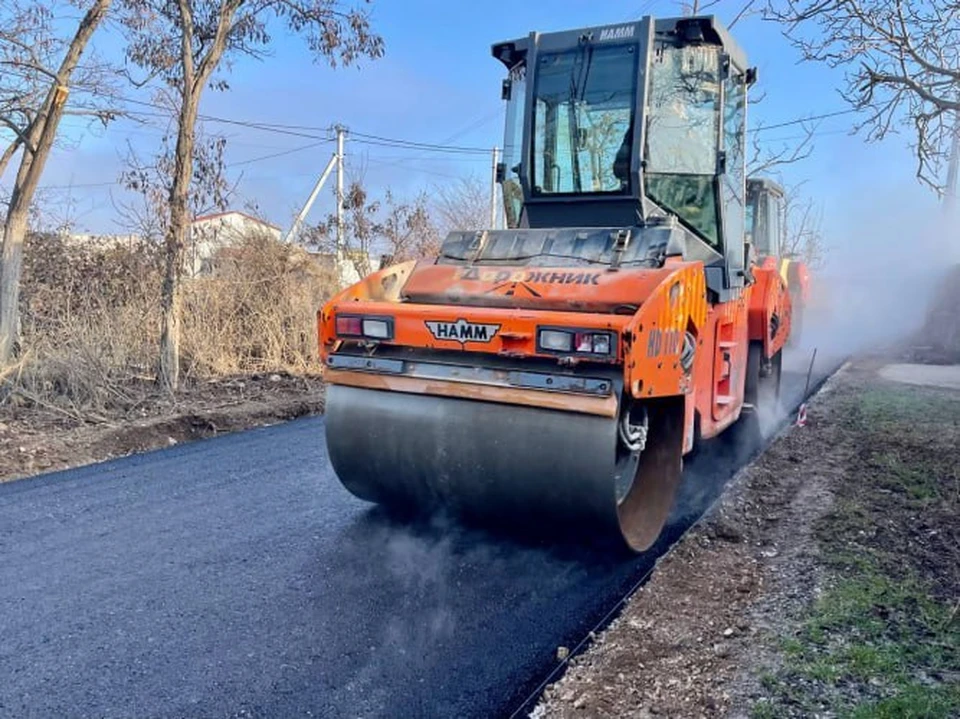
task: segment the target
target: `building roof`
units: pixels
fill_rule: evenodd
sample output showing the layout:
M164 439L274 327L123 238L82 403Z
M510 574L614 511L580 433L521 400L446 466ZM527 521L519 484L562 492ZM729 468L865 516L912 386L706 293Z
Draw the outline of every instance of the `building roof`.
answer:
M215 213L199 216L194 219L193 223L208 221L232 215L240 216L256 223L281 231L283 230L279 226L241 211L231 210Z

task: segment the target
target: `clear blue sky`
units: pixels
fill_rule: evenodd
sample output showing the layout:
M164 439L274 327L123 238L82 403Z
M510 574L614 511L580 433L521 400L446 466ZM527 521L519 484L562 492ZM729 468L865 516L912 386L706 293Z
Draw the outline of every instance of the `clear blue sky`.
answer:
M373 0L373 25L385 39L386 53L382 59L335 71L311 61L298 38L277 36L272 58L261 61L238 59L228 77L232 88L226 93L206 92L202 113L243 120L323 127L339 122L356 131L423 142L488 147L499 144L502 130L501 65L488 55L491 43L529 33L619 22L645 14L678 15L678 4L667 0L583 0L454 2L433 0ZM827 231L836 242L878 228L889 230L890 221L877 222L877 217L897 204L901 220L934 209L935 198L914 181L909 132L876 146L848 134L855 117L847 115L820 122L813 157L785 169L785 182L807 181L806 190L824 204ZM118 122L106 131L91 131L76 117L66 120L68 142L52 158L43 186L73 185L70 193L79 230L117 232L115 204L124 194L113 185L120 171L120 156L128 142L146 155L158 145L161 127ZM766 93L762 103L751 108L751 123L772 124L846 108L837 92L843 76L820 66L798 63L796 53L782 37L778 26L751 16L737 24L734 33L761 75L758 89ZM353 173L363 171L371 190L390 188L402 198L470 173L489 176L489 155L457 156L404 151L349 143L347 165ZM241 200L254 200L269 219L286 228L330 155L331 145L230 167ZM233 126L209 125L229 136L227 163L239 163L311 144L312 140ZM763 133L768 140L789 142L802 132L797 126ZM738 0L724 0L712 11L728 22L741 4ZM327 193L311 217L319 218L331 204ZM97 39L103 50L113 45L109 36Z

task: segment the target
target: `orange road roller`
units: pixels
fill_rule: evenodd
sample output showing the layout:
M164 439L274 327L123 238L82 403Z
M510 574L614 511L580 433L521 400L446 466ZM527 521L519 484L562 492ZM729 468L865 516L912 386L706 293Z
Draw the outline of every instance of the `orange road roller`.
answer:
M733 39L713 17L644 18L636 22L528 36L494 45L491 53L506 69L501 91L506 107L504 151L497 173L504 206L504 228L453 230L435 257L386 267L338 293L318 313L319 342L328 385L325 430L330 461L341 483L357 497L393 508L423 511L442 509L496 526L574 528L642 552L656 541L671 511L686 452L778 399L782 350L792 327L790 296L778 271L752 263L745 231L746 203L745 139L748 90L757 77Z

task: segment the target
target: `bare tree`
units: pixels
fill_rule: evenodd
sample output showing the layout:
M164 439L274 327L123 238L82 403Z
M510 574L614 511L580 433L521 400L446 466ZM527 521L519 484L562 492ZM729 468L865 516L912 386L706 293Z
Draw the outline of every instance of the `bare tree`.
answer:
M326 236L332 238L332 252L337 262L344 259L352 263L358 275L364 277L372 272L372 257L379 251L385 249L379 244L377 215L380 209L380 202L371 199L360 180L356 180L350 184L344 198L345 223L344 230L344 247L338 249L347 255L343 258L338 255L336 244L336 234L337 220L336 215L329 216L325 224Z
M170 173L167 221L165 231L165 277L163 285L160 366L161 381L172 391L179 386L180 284L183 255L190 223L189 201L196 157L196 126L201 98L206 87L224 90L228 87L224 78L215 77L223 62L240 55L261 58L272 41L270 17L283 22L290 32L302 36L317 59L325 59L333 66L351 63L361 56L376 57L382 55L382 38L371 33L367 15L359 9L346 9L336 0L125 0L122 22L129 39L127 58L148 73L141 83L159 79L175 119L177 130Z
M751 149L747 158L747 170L748 176L760 176L780 173L783 167L797 163L809 157L814 149L813 141L815 134L815 126L804 126L803 134L788 140L774 141L764 140L763 135L764 129L763 125L759 125L750 132Z
M41 176L54 143L80 60L92 36L105 17L111 0L94 0L83 4L86 10L71 36L61 36L63 23L54 17L51 5L33 2L25 5L15 2L6 4L0 20L0 65L3 69L4 89L0 91L0 121L14 136L0 158L0 173L20 151L20 161L8 202L3 230L2 264L0 268L0 363L8 362L12 354L18 323L19 291L24 240L28 225L30 209Z
M701 15L720 5L720 0L683 0L679 3L682 14L692 16ZM757 7L759 3L758 0L746 0L737 7L727 25L730 29L742 19L751 15L760 14L761 10Z
M703 13L718 5L721 0L692 0L688 2L685 1L680 3L681 11L686 15L698 15Z
M822 227L823 219L822 207L812 199L803 195L801 185L796 185L785 189L784 201L780 209L783 241L781 251L783 256L800 260L806 263L808 267L814 269L821 266L824 260L825 246Z
M440 243L440 235L429 212L427 194L422 192L409 203L397 202L391 192L387 191L385 201L385 215L380 224L380 230L387 248L387 253L391 262L397 262L434 256L438 255Z
M439 185L434 189L432 207L442 237L452 230L477 230L488 227L490 220L490 191L488 182L476 175L459 178L455 181Z
M435 256L439 249L440 235L431 215L426 192L421 192L410 203L399 199L388 189L381 200L373 198L365 190L362 179L352 181L345 194L344 202L345 213L343 259L349 261L360 278L373 272L375 264L382 265ZM308 240L330 256L337 255L336 239L337 217L331 214L320 224L306 230Z
M172 137L164 135L160 143L160 150L153 156L145 160L129 144L124 168L120 176L121 184L136 195L136 201L120 203L116 208L124 228L139 234L147 242L162 242L166 239L169 222L168 204L174 167ZM224 159L226 139L219 135L205 135L203 126L198 124L196 131L190 194L188 198L188 215L192 217L225 209L235 189L227 180Z
M770 0L766 16L785 25L785 34L806 60L846 69L843 97L863 118L855 127L870 140L881 140L901 124L912 128L915 136L916 177L940 194L946 185L940 173L948 155L960 106L960 3L946 0Z

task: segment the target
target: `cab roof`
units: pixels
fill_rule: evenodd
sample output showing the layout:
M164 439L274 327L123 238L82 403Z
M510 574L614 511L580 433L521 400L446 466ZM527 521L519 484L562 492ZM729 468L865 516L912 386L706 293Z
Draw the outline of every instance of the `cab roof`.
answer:
M637 31L643 22L652 22L657 36L661 38L678 37L687 41L721 46L739 69L747 71L747 57L725 26L713 15L687 17L677 17L657 19L646 17L634 21L611 25L604 25L546 33L533 32L527 37L496 43L491 48L491 54L510 69L525 58L527 54L542 38L560 41L565 35L569 37L569 45L574 48L582 38L626 38L640 35Z
M775 181L770 178L761 176L754 176L747 179L748 191L752 187L770 192L779 196L783 196L785 193L783 187Z

